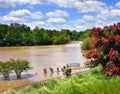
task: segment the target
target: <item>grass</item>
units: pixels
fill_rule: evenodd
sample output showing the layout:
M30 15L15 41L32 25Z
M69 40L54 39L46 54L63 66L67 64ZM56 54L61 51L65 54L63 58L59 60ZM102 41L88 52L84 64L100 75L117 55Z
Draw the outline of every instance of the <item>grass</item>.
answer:
M13 89L3 92L2 94L120 94L120 77L118 76L117 76L110 78L105 78L105 76L101 73L99 69L95 69L90 72L81 74L77 74L70 77L66 77L57 79L52 79L47 81L35 83L31 85L21 89L17 90L13 90Z

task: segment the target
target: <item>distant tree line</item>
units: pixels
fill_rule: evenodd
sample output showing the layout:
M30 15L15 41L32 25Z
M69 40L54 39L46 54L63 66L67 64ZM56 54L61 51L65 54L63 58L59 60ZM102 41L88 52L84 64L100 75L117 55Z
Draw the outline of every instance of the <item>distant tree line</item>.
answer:
M61 29L60 31L56 30L48 30L43 28L39 28L37 27L32 30L31 29L31 28L24 24L14 23L9 24L11 25L1 24L0 25L0 46L25 46L42 45L58 44L62 44L69 43L71 41L75 41L82 40L88 36L89 36L89 35L88 31L90 31L90 30L84 31L86 32L81 31L81 32L74 31L76 30L71 31L67 29Z

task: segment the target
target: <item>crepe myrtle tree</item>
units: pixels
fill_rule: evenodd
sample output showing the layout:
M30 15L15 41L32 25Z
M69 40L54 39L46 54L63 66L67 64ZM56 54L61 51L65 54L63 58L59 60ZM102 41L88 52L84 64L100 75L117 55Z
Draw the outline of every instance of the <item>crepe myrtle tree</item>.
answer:
M113 23L115 24L108 26L103 27L105 28L95 27L92 29L93 36L94 35L92 43L93 44L91 49L89 53L87 54L86 55L87 58L91 59L91 62L88 63L93 67L98 66L96 65L101 64L103 68L103 70L107 76L111 76L116 74L119 75L120 75L120 22L116 23Z
M9 75L12 71L12 67L13 69L12 64L10 61L6 61L4 62L0 61L0 73L4 76L5 80L9 80Z
M14 71L17 77L17 79L21 79L21 73L30 69L31 69L31 68L28 61L24 60L16 59L18 60L11 59L10 62L11 62L13 67L13 71Z

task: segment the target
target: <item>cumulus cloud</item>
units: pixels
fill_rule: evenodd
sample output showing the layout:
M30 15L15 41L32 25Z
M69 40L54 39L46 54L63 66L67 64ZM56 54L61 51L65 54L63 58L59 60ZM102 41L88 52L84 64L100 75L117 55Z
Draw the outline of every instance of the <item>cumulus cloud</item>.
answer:
M70 22L73 22L71 23L78 24L82 24L80 23L84 24L86 22L82 19L78 19Z
M56 10L51 12L46 13L46 17L47 16L51 18L55 18L53 17L57 18L69 16L69 14L65 11L60 10Z
M40 12L36 12L32 13L32 12L26 9L20 9L16 11L10 11L12 12L8 13L8 15L3 16L2 19L4 21L16 21L25 20L23 19L28 18L39 19L43 17L43 14Z
M30 5L43 4L48 3L48 0L0 0L0 6L8 8L15 7L18 5L30 4Z
M46 22L42 21L36 21L29 23L24 23L30 27L32 28L30 29L33 29L37 26L41 28L46 28L47 24L46 26Z
M17 21L22 19L26 17L29 17L31 14L32 13L28 10L23 9L23 10L12 11L7 15L3 16L3 21L10 21L8 20L13 21Z
M31 18L35 19L39 19L43 18L43 14L39 11L35 12L32 14L31 12Z
M65 11L60 10L57 10L53 11L46 13L46 16L50 18L46 21L49 23L54 24L58 24L65 23L67 21L63 18L69 16L69 14Z
M15 7L15 4L13 3L9 3L10 0L0 0L0 6L7 8L14 7Z
M83 21L84 20L88 22L92 22L96 21L96 18L94 16L88 15L84 15L83 17Z
M119 8L120 8L120 2L119 2L114 5Z
M106 27L106 22L101 20L97 20L94 25L94 26L98 27L102 27L102 29L105 25Z
M0 0L0 6L5 7L9 7L7 8L14 7L17 5L30 4L30 5L43 4L52 3L57 5L61 7L71 8L75 8L79 10L81 12L98 12L105 9L106 8L106 4L104 2L96 0ZM116 4L116 6L120 5L118 4L120 3Z
M49 23L61 24L66 22L66 20L62 18L51 18L46 21Z
M108 9L101 12L97 15L97 18L102 20L115 19L113 20L118 19L119 19L120 15L120 10L118 9L114 9L108 10Z
M75 8L79 10L81 12L98 12L104 10L106 8L106 4L104 2L95 0L56 0L52 1L54 0L49 0L49 1L58 5L62 7L71 8Z

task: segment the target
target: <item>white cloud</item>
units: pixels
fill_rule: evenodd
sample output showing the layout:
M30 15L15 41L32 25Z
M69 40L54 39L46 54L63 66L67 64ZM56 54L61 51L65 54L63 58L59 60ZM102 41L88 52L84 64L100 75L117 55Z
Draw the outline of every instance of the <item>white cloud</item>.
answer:
M43 18L43 14L42 13L38 11L39 12L34 12L32 15L31 13L31 17L34 19L39 19Z
M102 27L106 26L106 22L101 20L97 20L94 25L94 26L104 28Z
M61 24L66 22L66 20L62 18L51 18L46 21L49 23Z
M42 4L48 3L48 0L0 0L0 6L8 8L15 7L18 5L29 4L31 5Z
M106 8L106 4L104 2L95 0L56 0L52 1L54 0L49 0L49 1L58 5L62 7L71 8L75 8L79 10L81 12L98 12L104 10Z
M7 15L3 16L3 21L10 21L8 20L12 21L16 21L23 20L25 18L30 16L31 14L32 13L28 10L23 9L23 10L12 11Z
M58 10L54 10L56 11L46 13L46 17L47 16L51 18L53 18L56 17L54 18L66 17L69 15L66 11Z
M85 26L76 25L75 29L78 30L82 30L86 28Z
M49 23L54 24L61 24L62 22L62 24L66 22L67 21L63 18L69 16L69 14L65 11L60 10L56 10L51 12L46 13L46 17L47 16L50 18L46 21Z
M68 24L63 24L62 28L64 29L68 29L71 30L72 29L71 26L67 25Z
M81 12L98 12L104 10L106 7L105 3L101 2L102 1L98 1L92 0L94 1L90 0L87 0L83 2L77 2L75 3L75 7Z
M120 8L120 2L119 2L114 5L119 8Z
M24 18L28 18L39 19L43 17L43 14L40 12L36 12L32 13L32 12L26 9L20 9L16 11L10 11L12 12L8 13L8 15L3 16L2 19L4 21L20 21L26 19Z
M31 27L31 29L33 29L37 26L41 28L46 28L47 24L45 22L41 21L34 21L36 22L26 23L24 24L29 25L27 26Z
M72 23L77 24L85 24L87 22L82 19L78 19L76 20L72 21Z
M83 17L83 21L84 20L88 22L92 22L96 21L96 20L95 16L88 15L84 15Z
M81 12L98 12L104 10L106 8L106 4L104 2L96 0L0 0L0 6L5 7L9 7L7 8L18 6L16 5L30 4L30 5L43 4L52 3L57 5L61 7L71 8L75 8L79 10Z
M97 15L97 18L102 20L115 19L113 20L118 19L119 19L120 15L120 10L118 9L114 9L108 10L108 9L101 12Z
M0 0L0 6L8 8L11 7L15 7L15 4L13 3L9 3L10 0Z

